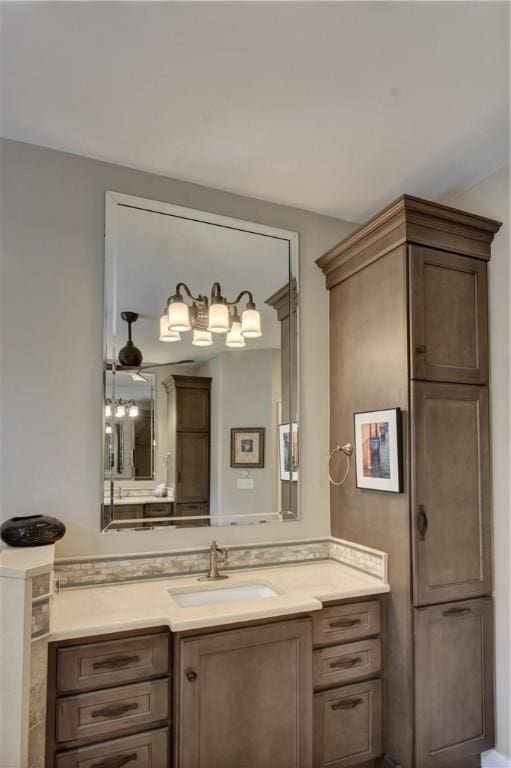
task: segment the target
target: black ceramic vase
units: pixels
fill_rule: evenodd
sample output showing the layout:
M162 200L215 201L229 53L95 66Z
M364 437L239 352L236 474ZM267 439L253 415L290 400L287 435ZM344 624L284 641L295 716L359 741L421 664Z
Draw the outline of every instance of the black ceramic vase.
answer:
M66 531L65 525L57 519L52 517L41 515L33 515L21 517L13 517L2 524L0 528L0 535L2 540L11 547L33 547L46 545L54 543L63 537Z

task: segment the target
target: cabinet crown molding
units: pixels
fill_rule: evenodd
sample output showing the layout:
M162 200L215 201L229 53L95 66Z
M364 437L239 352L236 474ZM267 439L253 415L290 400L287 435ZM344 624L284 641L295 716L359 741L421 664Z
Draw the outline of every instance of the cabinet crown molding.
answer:
M315 261L326 276L326 284L329 289L397 247L405 243L423 245L462 254L486 261L490 259L490 246L501 225L498 221L443 205L404 194L355 230Z

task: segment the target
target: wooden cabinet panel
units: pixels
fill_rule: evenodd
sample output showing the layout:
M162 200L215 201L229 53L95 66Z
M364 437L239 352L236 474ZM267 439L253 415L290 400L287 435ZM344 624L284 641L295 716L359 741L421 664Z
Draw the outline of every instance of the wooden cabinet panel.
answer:
M209 500L209 434L195 433L180 433L177 451L177 476L176 501L183 502L189 502Z
M486 388L454 384L414 383L412 410L412 463L414 567L414 601L416 605L425 605L480 596L491 592L491 555L489 463L488 393Z
M323 610L313 615L313 637L315 646L332 645L378 634L381 628L380 607L379 601L368 601L366 602L335 606Z
M140 504L114 504L114 510L113 519L117 520L138 519L144 517L144 505Z
M169 768L169 734L168 729L161 729L118 739L68 751L56 755L55 768L125 768Z
M330 687L365 679L376 676L381 671L381 642L379 638L368 639L336 646L319 649L314 651L313 665L314 683L314 688Z
M161 517L165 517L171 515L172 511L173 504L172 502L162 503L151 503L153 502L144 504L144 518Z
M480 260L434 249L414 246L410 250L411 349L410 354L412 378L440 381L481 384L488 382L488 335L486 263Z
M56 714L56 738L59 743L92 740L120 734L124 732L151 725L159 725L169 717L169 696L168 679L163 679L123 686L96 692L80 694L57 699Z
M382 754L382 680L373 680L315 694L314 699L314 768L344 768L366 762Z
M209 406L210 398L209 389L194 387L187 388L179 387L176 391L176 412L177 416L176 425L178 431L209 431L209 419L210 421Z
M422 768L432 768L479 753L493 746L494 732L492 598L485 598L415 610L416 662L416 765Z
M310 768L312 761L312 675L311 660L312 648L310 620L297 620L222 632L181 640L178 683L180 720L178 738L179 768L216 768L220 766L242 768Z
M61 648L57 652L57 692L63 694L94 690L124 684L167 674L169 670L169 633L162 633L139 637L120 639Z
M208 515L209 511L209 503L182 504L175 504L175 515L173 524L179 527L197 527L210 525L210 521L209 518L197 519L190 519L184 520L180 523L177 518L181 516L189 516L194 517Z

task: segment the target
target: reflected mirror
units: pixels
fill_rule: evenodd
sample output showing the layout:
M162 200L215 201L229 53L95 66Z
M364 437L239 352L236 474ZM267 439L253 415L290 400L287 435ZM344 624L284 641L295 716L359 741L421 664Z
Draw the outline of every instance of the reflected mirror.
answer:
M299 509L298 326L298 250L296 233L111 192L106 205L106 246L104 356L102 531L114 532L133 529L252 524L297 520Z

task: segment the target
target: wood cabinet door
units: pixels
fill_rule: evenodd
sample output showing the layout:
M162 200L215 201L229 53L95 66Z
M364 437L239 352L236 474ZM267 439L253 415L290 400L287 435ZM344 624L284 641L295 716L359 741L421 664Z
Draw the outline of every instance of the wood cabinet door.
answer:
M310 620L303 619L223 632L180 640L178 669L179 703L178 768L312 768L312 636Z
M175 501L180 502L195 502L209 499L209 434L197 433L180 433L177 440L177 472Z
M491 594L491 547L488 394L486 387L432 383L413 383L412 394L412 508L414 605L425 605Z
M366 765L368 761L381 755L383 750L382 721L382 680L373 680L346 686L314 694L314 768L347 768L353 766Z
M493 656L493 613L491 597L415 610L416 688L416 765L422 768L433 768L477 754L492 747L494 743Z
M415 379L481 384L488 382L488 335L486 262L476 259L434 249L414 246L411 250L410 261L410 303L411 325L410 344L411 376Z
M179 387L176 391L176 412L177 414L176 427L178 431L209 431L209 423L210 419L209 408L210 393L209 389L194 387L187 388Z

